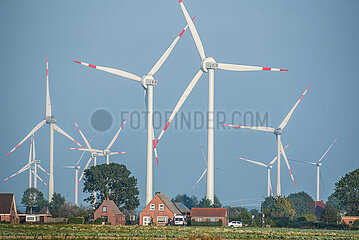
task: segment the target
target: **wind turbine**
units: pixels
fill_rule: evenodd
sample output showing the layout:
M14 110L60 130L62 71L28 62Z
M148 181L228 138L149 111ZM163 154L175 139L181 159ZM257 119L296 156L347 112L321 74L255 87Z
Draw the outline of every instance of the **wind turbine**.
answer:
M68 168L76 170L75 171L75 192L74 190L75 194L75 205L78 206L78 181L79 183L78 179L78 175L80 167L80 165L79 165L82 158L85 153L85 151L83 151L79 159L75 165L71 166L64 166L64 168ZM90 143L91 141L93 139L90 139Z
M32 135L31 140L29 155L29 162L19 170L15 173L3 180L3 182L8 180L23 172L27 170L29 170L29 188L32 188L32 176L34 177L33 182L34 180L34 188L37 188L37 179L38 179L45 185L47 185L45 181L37 174L37 168L39 168L48 175L50 174L40 165L40 160L35 160L35 155L36 157L35 150L35 144L34 135L33 137Z
M321 157L316 163L311 162L303 161L302 162L313 165L315 165L317 170L317 180L316 185L317 189L316 198L317 200L315 201L320 201L319 194L319 186L320 172L320 168L322 165L322 161L323 159L326 155L337 140L338 139L337 137L327 149Z
M160 68L166 60L179 40L182 35L188 27L188 24L175 39L169 47L149 72L141 77L128 72L112 68L105 67L89 64L84 62L74 61L74 62L103 71L132 80L136 81L141 84L144 89L145 93L145 100L147 104L147 127L148 125L147 134L147 163L146 186L146 205L152 200L153 194L153 174L152 165L153 167L152 151L154 151L157 163L159 166L156 147L153 128L153 87L157 85L157 80L155 80L153 76Z
M308 86L299 99L284 119L281 123L276 129L272 127L252 126L242 126L236 125L222 124L225 126L233 127L238 128L242 128L254 130L263 131L272 133L276 136L277 144L277 188L276 195L279 196L281 195L280 171L280 155L282 154L284 158L290 173L293 182L295 186L295 183L294 178L290 168L288 160L281 141L281 137L283 130L287 124L297 106L307 92L310 86Z
M271 170L273 166L277 159L277 155L269 164L264 164L264 163L251 160L239 157L238 158L245 161L261 166L266 167L267 169L267 195L269 198L272 194L273 195L271 180ZM288 145L283 149L285 150L289 145Z
M79 143L63 130L55 124L56 120L52 114L50 98L49 84L48 65L48 59L46 56L46 110L45 119L43 120L32 129L25 138L10 151L6 156L7 156L20 146L23 142L36 132L44 125L46 124L46 123L50 125L50 163L49 186L49 192L48 199L49 197L49 202L51 202L54 191L54 173L53 169L54 151L54 130L58 132L68 138L74 142L79 146L83 148Z
M190 17L182 1L183 0L179 0L180 5L185 18L188 24L194 41L201 59L200 69L187 87L174 109L170 117L158 138L155 145L156 146L158 142L181 107L199 80L203 73L208 73L209 78L208 101L208 130L207 128L208 136L208 150L207 155L208 163L207 186L207 198L213 202L214 202L214 70L218 69L232 71L288 71L284 69L273 68L254 66L238 65L232 64L216 63L215 59L211 57L207 57L195 26Z

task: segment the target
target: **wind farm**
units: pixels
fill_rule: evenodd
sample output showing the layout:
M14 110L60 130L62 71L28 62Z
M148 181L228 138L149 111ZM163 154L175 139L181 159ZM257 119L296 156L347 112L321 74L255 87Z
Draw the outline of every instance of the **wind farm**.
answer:
M281 215L289 216L283 227L297 226L299 219L318 223L307 228L319 228L326 218L322 216L325 206L333 206L338 211L337 220L329 223L339 225L343 216L356 216L352 206L334 205L344 196L343 192L355 193L355 184L349 183L359 167L356 157L356 119L359 113L355 106L359 85L355 79L359 34L353 22L358 4L351 2L347 6L340 4L340 12L332 4L301 2L281 3L276 1L270 4L263 0L218 2L181 0L161 2L121 1L74 3L45 3L33 15L26 11L36 9L27 3L19 7L19 12L10 11L0 19L9 25L3 27L6 38L0 40L3 50L1 93L2 98L1 141L0 195L11 193L21 213L28 214L30 207L23 198L26 191L41 191L46 197L34 211L54 211L53 218L84 217L84 223L94 223L98 217L114 225L111 218L101 213L112 211L126 215L126 220L115 220L121 225L163 225L190 224L194 227L219 219L208 216L207 220L195 214L196 208L227 209L221 226L226 227L233 221L240 221L243 227L282 227L269 209L270 204L282 204L295 210ZM301 199L311 199L310 208L301 212L296 194L302 194ZM174 215L161 215L162 208L172 210ZM188 218L179 223L177 217L186 214ZM16 6L12 3L5 3L9 10ZM49 125L49 132L42 129L45 124ZM66 137L56 137L55 131Z

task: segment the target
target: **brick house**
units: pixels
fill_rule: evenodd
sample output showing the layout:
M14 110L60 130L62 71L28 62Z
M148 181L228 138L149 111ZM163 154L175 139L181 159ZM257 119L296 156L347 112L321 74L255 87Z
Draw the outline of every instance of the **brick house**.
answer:
M103 218L112 225L125 225L126 221L125 219L125 215L121 212L114 202L115 201L109 200L105 200L94 213L94 219Z
M191 211L191 218L198 222L203 222L207 221L214 222L218 222L221 218L222 222L222 226L226 226L228 225L228 221L227 208L192 208Z
M156 194L156 195L144 209L140 212L139 217L139 224L142 225L149 225L152 219L153 223L158 226L163 226L168 225L171 220L176 216L174 215L181 215L181 213L178 209L165 194L157 193Z
M351 226L353 225L354 221L358 220L359 218L359 216L342 216L341 218L341 222L343 222L348 225Z
M0 193L0 221L4 221L12 223L18 223L18 217L17 213L15 200L14 195L13 193Z

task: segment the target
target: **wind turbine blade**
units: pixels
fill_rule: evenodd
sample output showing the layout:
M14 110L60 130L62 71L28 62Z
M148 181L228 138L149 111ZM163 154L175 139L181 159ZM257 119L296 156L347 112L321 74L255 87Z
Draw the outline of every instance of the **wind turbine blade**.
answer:
M110 73L114 74L115 75L121 76L125 78L140 82L141 82L141 78L131 73L130 73L120 70L106 67L98 66L90 64L84 62L74 61L75 63L79 63L79 64L94 68L100 70Z
M88 149L91 149L91 147L87 139L82 132L79 127L75 120L74 121L75 125L77 128L80 134L85 142L86 145Z
M63 130L55 124L53 124L54 126L54 130L58 132L66 137L77 144L79 146L82 148L84 148L83 146L68 134Z
M184 29L182 31L175 39L169 47L161 57L158 61L149 72L148 74L153 75L157 72L166 60L171 53L175 46L179 40L180 38L188 27L188 25L186 25ZM193 21L193 20L195 17L191 20Z
M156 145L161 138L171 122L183 104L186 100L193 89L202 75L204 71L200 70L198 72L187 87L180 99L177 103L170 117L162 131L159 136L156 142Z
M307 92L310 86L310 84L305 91L303 93L299 99L290 111L282 122L279 126L278 128L284 129L285 125L286 126L294 111L304 96Z
M273 197L273 191L271 182L271 178L269 182L271 194Z
M182 1L183 0L179 0L180 5L183 13L188 25L189 25L190 31L196 46L201 59L203 59L202 60L206 58L204 49L201 41L195 26L184 5Z
M48 67L48 58L46 55L46 76L47 74L46 79L46 117L52 116L51 115L51 103L50 99L49 84Z
M292 159L289 159L289 160L297 162L305 163L313 165L317 165L315 164L317 163L305 161Z
M285 69L273 68L264 67L256 66L252 66L242 65L230 64L218 63L214 65L219 69L223 70L236 71L289 71Z
M245 161L253 163L257 165L264 166L262 167L267 167L267 165L263 163L254 161L252 160L247 159L239 157L236 158L238 158Z
M201 143L200 142L201 151L206 164L206 168L208 165L207 164L207 160L205 154Z
M196 186L201 180L207 172L207 167L204 172L203 172L201 176L196 183L192 188L193 190Z
M111 152L110 155L124 154L129 153L127 152Z
M129 118L127 118L122 125L115 135L113 139L112 139L110 143L107 147L106 150L107 148L107 150L111 148L112 144L113 145L122 129L126 123L128 119Z
M79 184L83 176L85 171L88 167L91 162L92 158L93 157L90 157L83 170L78 181L77 186Z
M33 151L33 155L32 153L33 157L33 161L35 161L36 157L35 145L35 141L34 136L33 134L33 145L32 143Z
M223 124L223 126L233 127L237 128L241 128L254 130L263 131L274 133L275 129L271 127L251 126L243 126L237 125Z
M292 180L295 186L296 186L296 185L293 174L292 173L287 157L281 141L280 139L280 144L281 152L284 158L288 169Z
M319 160L318 162L321 162L324 157L328 152L337 140L339 138L336 138L333 142L328 148Z
M75 169L77 167L73 166L60 166L63 168Z
M32 129L28 135L18 144L5 156L7 156L20 146L22 143L32 135L43 126L46 122L46 120L44 120L42 121Z
M79 164L83 157L86 151L83 151L78 161L75 166L79 165ZM92 140L92 137L89 142L90 144Z
M277 156L273 157L275 158L268 164L270 165L275 164L273 163L277 160ZM289 148L289 145L288 143L284 149L285 151L288 146Z
M27 164L21 169L15 173L8 177L3 180L3 182L8 180L9 179L10 179L19 174L23 172L28 169L29 169L29 165L31 165L29 163Z
M30 149L29 154L29 158L28 163L32 162L33 161L32 156L33 145L32 147L33 143L34 135L32 135L31 140Z
M36 174L36 176L43 184L47 186L47 184L40 176ZM35 173L32 169L32 172L35 176Z
M68 148L66 149L74 150L83 151L92 152L103 153L103 151L101 150L96 149L92 149L78 148Z
M37 165L39 168L40 169L48 175L50 174L39 164Z

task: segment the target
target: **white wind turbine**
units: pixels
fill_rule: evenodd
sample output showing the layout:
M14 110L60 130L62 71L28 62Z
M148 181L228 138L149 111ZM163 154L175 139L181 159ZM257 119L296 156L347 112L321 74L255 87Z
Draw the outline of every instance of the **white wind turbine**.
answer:
M323 159L326 155L337 140L338 139L337 137L327 149L321 157L316 163L303 161L301 162L307 163L313 165L315 165L317 170L317 177L316 186L317 190L316 197L316 201L320 201L319 194L319 186L320 172L320 168L322 165L322 161Z
M54 191L54 173L53 169L54 137L54 130L58 132L68 138L74 142L79 146L82 147L81 145L68 134L63 130L55 124L56 120L52 114L51 108L50 95L49 86L48 63L48 59L46 56L46 77L47 75L46 82L46 112L45 119L43 120L32 129L25 138L10 151L6 156L7 156L20 146L23 142L36 132L44 125L46 124L46 123L50 125L50 161L49 192L48 199L49 197L49 202L51 202Z
M194 41L201 59L200 69L187 87L174 109L170 117L158 138L155 145L156 146L158 142L161 138L171 122L199 80L203 73L208 73L209 78L208 101L208 123L207 127L208 137L208 151L207 155L208 163L207 186L207 198L213 202L214 202L214 70L217 69L232 71L288 71L283 69L253 66L218 63L211 57L206 57L202 43L200 39L197 31L194 24L191 19L182 1L183 0L179 0L180 5L182 9L184 16L188 24Z
M32 188L32 175L34 178L33 180L34 184L34 188L37 188L37 179L38 179L45 185L47 185L45 181L37 174L37 168L39 168L48 175L50 174L40 165L40 160L36 160L35 144L34 135L31 137L31 141L29 155L29 162L18 171L10 176L3 180L3 182L8 180L23 172L27 170L29 170L29 188Z
M277 155L269 164L264 164L264 163L251 160L239 157L239 159L252 163L257 165L262 166L267 168L267 195L269 198L272 194L273 195L271 180L271 170L273 166L277 159ZM289 145L288 145L283 149L285 150Z
M158 160L156 147L153 128L153 86L157 85L157 80L155 80L153 76L160 68L166 60L172 51L182 35L188 27L188 24L175 39L169 47L149 72L141 77L121 70L89 64L84 62L74 61L74 62L103 71L132 80L139 82L145 90L145 100L147 104L147 126L149 126L147 130L147 163L146 186L146 205L152 200L153 194L153 174L152 165L153 167L152 151L154 151L157 161L157 165L159 165Z
M310 86L308 86L299 99L284 119L281 123L276 129L272 127L252 126L242 126L236 125L222 124L225 126L233 127L238 128L242 128L254 130L263 131L273 133L275 134L277 142L277 188L276 195L279 196L281 195L280 171L280 155L283 155L284 158L290 173L293 182L295 186L295 183L294 178L290 168L288 160L282 144L281 137L283 129L284 129L292 115L299 103L307 92Z
M85 151L83 151L79 159L75 165L71 166L64 166L64 168L68 168L76 170L75 171L75 191L74 189L75 195L75 205L78 206L78 181L79 183L78 178L78 174L80 169L80 165L79 165L82 158L85 153ZM91 141L93 139L90 139L90 143Z

